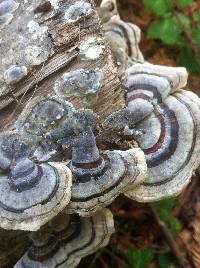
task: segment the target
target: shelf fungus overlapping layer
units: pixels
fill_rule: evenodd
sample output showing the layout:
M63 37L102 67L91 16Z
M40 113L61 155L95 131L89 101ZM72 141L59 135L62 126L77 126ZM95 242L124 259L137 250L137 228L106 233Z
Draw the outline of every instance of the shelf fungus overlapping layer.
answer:
M104 23L103 25L105 33L105 37L109 44L111 48L117 66L120 74L123 74L127 67L129 67L133 64L138 63L143 63L144 59L142 54L139 48L139 44L141 37L141 31L135 24L125 22L121 20L119 15L117 11L116 1L112 0L106 0L102 2L102 3L99 9L99 13L100 17Z
M53 157L59 157L66 148L71 147L75 138L83 132L85 128L94 124L94 115L92 111L88 110L76 109L69 103L56 97L45 97L41 98L36 98L31 101L23 111L11 131L1 134L0 139L0 174L1 178L0 183L0 227L7 229L17 229L34 231L38 229L65 208L69 202L71 197L72 173L65 163L57 160L52 162Z
M34 144L35 148L33 155L38 161L45 161L51 158L60 154L62 148L67 148L72 146L75 139L89 126L93 127L95 123L95 114L91 110L87 109L75 109L72 104L52 95L51 97L38 97L32 100L25 108L15 124L13 128L21 133L28 140Z
M33 244L25 254L14 267L17 268L26 267L33 268L37 267L42 268L68 267L72 268L76 267L82 258L96 251L107 244L111 235L114 231L114 226L112 214L108 209L103 209L91 217L85 218L80 217L77 215L66 215L62 214L49 223L49 230L40 231L32 234L31 236Z
M136 148L125 151L116 150L99 152L93 132L96 116L91 110L83 109L75 109L70 103L53 96L52 97L34 98L27 106L17 120L11 131L6 134L2 134L1 141L1 151L0 166L2 170L2 178L0 184L0 191L3 192L0 198L1 205L0 216L2 220L0 224L2 228L29 230L33 231L38 229L53 217L57 215L61 210L65 209L66 213L76 213L89 216L98 210L110 204L119 194L132 189L137 185L144 181L147 169L144 154L141 149ZM8 194L11 197L7 199Z
M132 127L138 132L134 137L145 154L148 168L148 175L144 183L132 191L127 192L127 196L142 202L158 200L165 197L179 194L189 182L193 171L197 168L200 163L200 101L196 94L180 89L186 85L187 79L187 71L183 68L178 68L158 66L147 64L136 65L127 70L124 80L125 93L128 110L134 115L133 118Z
M115 151L104 151L100 154L96 145L94 136L91 130L88 130L85 134L80 137L72 152L72 160L70 166L73 175L72 196L70 204L66 208L69 213L76 212L84 216L89 215L99 209L108 205L121 193L133 188L144 181L146 173L146 166L144 154L141 149L136 148L125 151L113 150Z
M33 231L38 229L55 216L69 203L71 196L71 190L72 178L71 171L64 164L58 163L38 163L29 158L30 151L29 146L17 133L8 132L0 135L0 217L0 227L7 229L22 230L28 230Z
M105 36L111 47L115 60L121 71L125 71L125 69L133 64L138 62L143 63L144 61L143 55L139 49L138 42L139 44L141 36L141 32L140 30L136 25L122 21L119 17L120 16L113 16L108 22L104 24Z
M105 23L109 21L113 16L119 16L118 10L117 8L117 4L116 0L102 0L100 7L97 9L98 13L99 16L102 22Z

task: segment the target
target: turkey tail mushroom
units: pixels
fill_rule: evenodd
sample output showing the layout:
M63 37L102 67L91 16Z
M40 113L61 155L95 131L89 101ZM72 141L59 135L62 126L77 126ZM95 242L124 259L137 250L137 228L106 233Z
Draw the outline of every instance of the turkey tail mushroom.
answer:
M94 127L95 123L96 116L91 110L87 109L75 109L72 104L55 96L50 96L46 97L37 97L30 101L23 111L14 125L13 130L17 131L31 143L37 148L35 148L34 157L39 161L46 161L53 157L59 156L61 149L60 147L68 148L72 145L74 138L85 130L89 126Z
M71 172L64 164L54 163L36 163L28 158L28 154L29 150L26 150L26 144L19 139L18 135L9 132L2 134L0 141L0 205L0 227L5 229L22 230L26 230L33 231L37 230L55 216L66 207L70 200L71 196L71 191L72 177ZM4 142L7 138L7 144Z
M89 218L83 218L77 215L60 215L51 222L49 224L50 228L48 232L41 233L40 231L33 235L31 235L33 244L25 254L14 267L17 268L25 267L34 268L36 267L41 268L47 268L66 267L75 268L79 263L82 258L90 254L107 245L111 235L114 231L114 224L111 212L107 209L103 209Z
M105 37L111 48L114 58L115 62L118 67L118 70L121 76L126 69L126 68L136 63L144 63L144 58L139 48L139 44L141 37L141 31L138 26L134 25L135 24L125 22L121 20L117 10L116 0L103 0L99 9L98 8L98 13L103 23L103 27L105 32Z
M118 10L117 7L117 1L115 0L102 0L100 7L97 9L98 13L99 16L102 22L105 23L109 21L113 16L119 16Z
M148 170L148 175L143 184L139 185L132 191L127 192L126 195L141 202L148 202L179 194L187 185L190 181L193 171L197 168L200 163L200 102L198 96L192 93L180 89L186 85L187 79L187 71L183 68L179 68L156 66L148 64L142 65L135 65L128 70L124 81L128 109L138 117L133 116L132 126L135 124L134 129L140 133L136 138L140 147L145 153Z
M144 59L142 54L139 48L139 44L141 37L141 32L139 28L135 25L131 23L127 23L123 21L118 17L120 16L113 16L108 22L104 24L105 36L110 46L113 53L116 64L121 75L125 70L125 69L133 64L138 63L143 63Z
M131 189L141 182L143 182L146 174L146 165L143 152L138 148L131 149L126 151L105 151L100 154L96 144L95 139L91 129L90 129L79 138L72 152L72 159L70 167L73 175L72 196L71 200L66 209L66 213L78 213L82 216L90 215L97 210L110 204L119 194Z
M19 130L23 135L31 138L38 139L44 138L47 133L52 129L53 129L63 120L68 116L68 117L72 116L74 110L72 105L70 103L63 100L55 96L50 96L48 97L36 97L28 103L19 117L16 122L13 128Z
M158 102L162 102L168 95L173 93L178 90L186 86L187 82L188 74L185 68L181 67L170 67L155 65L147 63L142 64L136 64L131 67L125 72L125 76L123 80L123 85L125 90L127 103L128 105L132 98L134 98L134 94L138 94L140 93L147 96L152 98L150 99Z

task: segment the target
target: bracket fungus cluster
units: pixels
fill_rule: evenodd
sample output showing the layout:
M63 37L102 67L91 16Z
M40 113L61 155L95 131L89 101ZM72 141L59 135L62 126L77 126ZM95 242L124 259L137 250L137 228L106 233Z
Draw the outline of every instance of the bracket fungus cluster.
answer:
M135 64L127 70L123 82L127 109L114 114L109 117L106 122L110 127L119 131L129 139L134 138L138 143L145 154L148 171L147 176L144 182L133 190L126 193L128 197L135 199L141 202L148 202L179 194L185 188L189 182L193 172L200 164L199 154L200 152L200 133L199 129L200 119L200 102L198 96L181 88L185 86L187 81L187 71L183 68L169 67L153 65L147 63L143 64Z
M0 227L2 228L16 230L26 230L33 231L37 230L66 207L70 200L71 194L70 190L72 182L72 178L70 170L65 165L58 163L36 163L30 156L31 150L28 143L17 133L8 132L1 135L0 140L1 153L0 154L0 166L1 170L0 181Z
M23 43L19 42L19 36L9 35L10 27L7 31L10 44L15 37L19 45L15 48L16 58L10 61L13 51L3 50L3 67L0 66L0 83L2 96L12 88L12 93L25 95L31 87L37 86L42 90L42 82L53 90L47 94L39 93L37 97L31 98L11 127L0 134L0 227L7 230L29 231L30 246L14 267L46 267L50 268L61 267L76 267L82 258L106 245L114 229L112 213L106 208L121 194L142 202L153 201L180 193L189 182L193 171L200 165L200 100L194 93L182 89L187 84L187 73L185 69L153 65L145 62L138 45L140 38L140 29L135 25L121 21L115 0L103 0L98 12L103 22L104 35L92 25L94 16L96 25L100 25L92 1L65 1L53 0L40 3L36 0L31 8L31 21L28 15L24 18L21 31L24 35L25 61L19 52ZM105 131L115 133L123 142L136 141L139 147L130 146L123 150L119 147L115 148L106 143L107 148L102 147L96 138ZM0 1L0 31L7 15L10 19L13 11L23 7L13 0ZM114 103L120 102L115 82L120 76L125 102L113 108ZM31 76L32 67L44 64L39 74L38 83ZM115 75L114 65L105 39L109 43L118 69L118 76ZM66 30L77 34L66 39ZM101 119L94 111L103 110ZM112 113L106 113L107 106L112 106ZM94 110L79 108L85 106L92 106ZM54 53L58 48L59 52L56 59ZM114 98L113 103L106 103L108 97L109 101ZM63 52L65 47L69 46L67 53ZM26 88L26 79L31 84ZM21 16L15 19L21 23ZM45 83L49 78L51 83ZM74 37L75 44L71 44ZM10 103L10 96L6 101ZM56 24L57 31L53 30ZM82 101L76 102L76 98Z
M104 151L100 153L96 145L95 139L92 128L94 127L95 117L92 111L83 109L76 109L69 103L56 97L44 97L43 99L39 98L33 99L24 110L13 127L13 130L3 135L1 144L2 156L0 164L3 172L0 188L3 193L0 199L2 206L1 221L0 225L5 228L12 229L18 229L34 231L62 210L65 206L68 213L78 213L81 215L89 215L97 210L110 204L116 196L134 187L143 181L146 173L146 166L143 152L139 148L135 148L125 151ZM7 194L10 194L10 200L6 199ZM61 160L66 158L66 163Z
M72 196L71 202L67 208L70 212L76 212L82 215L89 215L99 209L108 205L121 193L133 188L140 183L143 182L146 174L146 166L143 152L139 148L135 148L125 151L113 150L115 151L104 151L100 154L95 142L93 132L89 131L81 137L72 152L72 161L70 167L73 175Z
M62 214L49 223L49 226L45 229L31 234L31 237L33 244L15 266L15 268L28 267L34 268L39 267L51 268L52 267L66 267L75 268L83 257L94 252L98 249L105 246L108 242L111 235L114 231L112 214L108 209L104 209L88 218L82 218L76 215L69 216L71 215Z

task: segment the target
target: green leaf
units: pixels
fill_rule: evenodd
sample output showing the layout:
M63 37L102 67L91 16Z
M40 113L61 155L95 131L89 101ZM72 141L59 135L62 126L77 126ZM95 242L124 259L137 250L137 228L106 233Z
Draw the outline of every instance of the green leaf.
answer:
M192 0L179 0L179 6L180 8L184 8L189 5L194 1Z
M178 57L177 61L178 65L186 67L191 73L198 73L199 71L198 65L196 61L190 48L189 47L185 47L187 48L182 49Z
M190 18L182 14L178 14L179 18L187 29L191 30L191 23Z
M170 255L166 254L163 254L158 256L158 260L159 268L168 268L172 265L172 261L171 260Z
M152 203L152 206L158 210L160 210L164 208L166 210L170 213L176 201L176 198L174 197L170 198L167 198L163 200Z
M196 11L193 15L195 22L200 25L200 11Z
M127 252L127 259L129 263L132 268L145 268L147 264L148 264L152 261L154 257L154 253L152 249L148 248L149 249L143 249L130 248Z
M149 9L155 14L159 16L164 16L173 6L173 1L169 0L143 0L144 5Z
M181 35L178 40L177 42L177 46L181 48L182 49L183 47L184 49L187 43L185 36Z
M182 230L182 226L180 222L177 218L171 218L171 220L169 222L170 228L173 233L178 233Z
M182 31L178 22L176 18L174 17L169 17L171 18L162 19L164 20L155 21L151 24L148 30L148 37L154 39L159 39L164 43L170 45L175 45L177 42L182 32Z
M160 219L164 221L168 221L171 217L171 211L176 201L176 198L169 198L161 201L155 202L151 205L158 211Z
M167 221L168 220L170 216L171 210L169 211L165 208L161 208L159 212L159 216L162 221Z
M200 49L200 31L198 29L194 29L192 32L192 37L194 41L196 46Z

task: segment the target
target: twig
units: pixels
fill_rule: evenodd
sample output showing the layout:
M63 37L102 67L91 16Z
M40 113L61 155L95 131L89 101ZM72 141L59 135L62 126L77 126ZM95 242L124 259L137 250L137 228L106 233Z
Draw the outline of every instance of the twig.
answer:
M109 255L113 258L119 263L121 264L119 265L123 265L119 267L130 268L128 264L127 264L120 258L116 255L114 254L109 250L105 248L106 249L103 249L104 252Z
M99 261L100 261L102 267L105 268L109 268L109 267L105 262L102 257L101 259L100 257Z
M102 253L102 250L99 250L95 255L91 263L88 268L92 268L95 267L96 262L99 258Z
M173 13L177 20L185 36L189 43L190 47L193 52L197 63L200 69L200 52L195 43L195 42L192 37L191 34L180 18L178 12L174 11L173 12Z
M166 224L160 219L158 214L156 210L152 207L150 207L153 215L155 219L158 224L160 229L165 237L166 241L172 252L172 253L176 259L178 264L179 264L180 268L191 268L191 266L187 260L185 258L175 240L172 234Z

